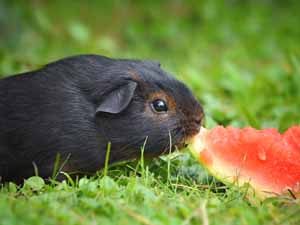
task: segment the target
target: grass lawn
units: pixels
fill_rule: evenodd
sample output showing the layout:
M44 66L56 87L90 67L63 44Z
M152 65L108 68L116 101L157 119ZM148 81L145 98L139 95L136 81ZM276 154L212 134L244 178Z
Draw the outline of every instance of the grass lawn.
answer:
M0 75L5 76L38 68L48 62L70 55L88 53L100 54L113 57L151 59L159 60L163 68L170 71L189 86L203 105L206 113L205 127L212 127L218 124L240 127L251 126L258 128L275 127L282 131L294 124L300 124L300 1L273 1L269 0L239 1L235 0L227 1L210 0L200 1L138 1L96 1L85 2L73 1L31 1L0 1ZM209 176L186 150L152 160L125 163L108 168L107 174L101 171L95 177L46 185L41 179L35 177L26 181L22 188L11 183L4 186L0 192L0 225L47 224L173 224L214 224L218 225L237 224L270 224L300 224L300 201L281 198L268 200L252 205L246 200L244 188L225 187Z

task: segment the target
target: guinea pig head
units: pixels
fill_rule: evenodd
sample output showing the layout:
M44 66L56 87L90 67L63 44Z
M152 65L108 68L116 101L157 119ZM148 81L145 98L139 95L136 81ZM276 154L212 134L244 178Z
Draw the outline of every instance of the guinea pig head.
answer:
M139 157L141 153L141 148L144 147L144 156L157 156L175 149L180 149L186 146L186 141L199 132L203 116L203 112L202 108L188 88L181 82L177 80L171 75L161 69L158 63L147 61L120 61L120 67L126 75L122 76L113 89L108 93L104 97L97 107L96 116L97 126L101 137L105 137L101 142L111 142L112 146L111 153L111 161L126 160Z

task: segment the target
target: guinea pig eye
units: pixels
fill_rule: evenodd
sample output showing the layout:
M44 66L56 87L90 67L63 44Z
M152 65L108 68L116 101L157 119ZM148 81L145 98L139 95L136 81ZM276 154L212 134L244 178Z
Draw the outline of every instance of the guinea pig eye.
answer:
M160 99L157 99L153 101L151 105L152 105L152 107L154 110L155 111L159 113L167 112L168 111L168 107L165 101Z

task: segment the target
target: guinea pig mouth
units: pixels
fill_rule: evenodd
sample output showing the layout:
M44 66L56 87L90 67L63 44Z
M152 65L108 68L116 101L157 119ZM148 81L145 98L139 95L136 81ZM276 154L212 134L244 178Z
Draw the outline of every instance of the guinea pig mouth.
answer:
M186 135L185 134L182 141L178 143L173 145L171 149L171 152L174 152L176 150L180 150L185 148L188 147L188 146L196 135L199 133L198 129L197 132L193 132L193 133L191 132L188 136Z
M173 150L179 149L179 150L187 147L188 145L188 144L184 142L176 145L174 145L171 147L175 149Z
M186 148L194 137L199 133L199 129L198 128L193 129L189 127L188 129L183 126L176 130L177 140L173 145L172 143L171 149L169 146L162 150L161 155L165 154Z
M172 145L171 148L171 150L169 147L165 148L161 154L162 155L173 152L177 150L180 150L185 148L189 145L187 143L183 142L181 143Z

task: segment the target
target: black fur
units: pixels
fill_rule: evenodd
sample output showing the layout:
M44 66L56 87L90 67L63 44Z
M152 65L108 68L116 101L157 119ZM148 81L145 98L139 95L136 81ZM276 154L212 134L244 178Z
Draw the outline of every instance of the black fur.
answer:
M47 65L39 70L5 78L0 81L0 176L3 181L13 180L18 182L34 174L33 163L37 166L39 175L46 178L52 175L54 162L57 155L61 155L61 161L67 160L64 171L71 172L93 173L103 167L108 142L112 143L110 162L132 159L140 156L140 149L147 137L145 155L154 156L161 154L169 149L170 133L172 144L181 147L186 138L196 133L199 129L203 113L202 109L186 86L162 70L158 63L147 61L110 59L105 57L93 55L85 55L67 58ZM152 112L148 98L151 93L161 91L173 97L177 103L175 112L170 111L167 115L162 115ZM109 105L110 100L113 105Z

